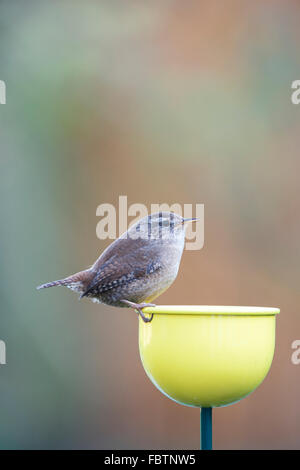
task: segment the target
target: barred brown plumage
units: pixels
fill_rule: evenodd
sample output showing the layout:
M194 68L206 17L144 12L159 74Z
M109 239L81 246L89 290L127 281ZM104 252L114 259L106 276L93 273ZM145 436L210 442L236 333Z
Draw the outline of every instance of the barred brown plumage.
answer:
M173 212L159 212L143 218L109 246L89 269L79 272L66 278L41 285L38 289L56 286L65 286L80 293L80 298L88 297L94 301L117 307L131 307L137 310L145 322L149 321L142 312L142 308L161 294L172 284L177 275L184 246L186 222L198 219L185 219Z

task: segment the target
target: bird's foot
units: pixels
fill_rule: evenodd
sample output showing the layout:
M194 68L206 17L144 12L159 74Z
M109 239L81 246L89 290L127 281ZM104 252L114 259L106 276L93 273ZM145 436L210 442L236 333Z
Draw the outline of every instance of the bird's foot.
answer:
M151 322L153 318L153 314L152 313L150 318L146 317L142 311L143 308L148 307L154 307L157 305L150 303L145 303L147 302L141 303L136 303L126 300L122 300L120 301L126 304L130 307L135 309L141 317L144 322L146 323Z

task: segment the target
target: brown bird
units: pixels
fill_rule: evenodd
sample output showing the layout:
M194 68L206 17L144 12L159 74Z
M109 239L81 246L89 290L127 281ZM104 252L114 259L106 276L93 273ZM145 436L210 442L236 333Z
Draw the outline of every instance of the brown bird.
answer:
M184 218L172 212L159 212L145 217L140 220L105 250L90 268L72 275L66 278L40 285L36 289L41 289L56 286L65 286L79 293L81 298L88 297L93 301L117 307L130 307L135 309L146 323L154 317L148 318L143 314L142 309L147 306L155 306L151 302L171 286L177 275L184 247L186 226L187 222L198 220L194 218Z

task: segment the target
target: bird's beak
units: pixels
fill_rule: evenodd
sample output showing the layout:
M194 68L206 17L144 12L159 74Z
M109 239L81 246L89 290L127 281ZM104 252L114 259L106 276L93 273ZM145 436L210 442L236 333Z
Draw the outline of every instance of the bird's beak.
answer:
M184 218L182 222L183 224L186 223L191 222L198 221L201 219L199 218Z

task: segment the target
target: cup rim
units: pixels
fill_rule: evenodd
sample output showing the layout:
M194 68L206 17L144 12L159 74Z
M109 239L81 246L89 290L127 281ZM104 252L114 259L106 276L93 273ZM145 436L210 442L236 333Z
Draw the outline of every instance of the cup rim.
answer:
M246 315L249 316L265 316L276 315L280 313L280 309L273 307L242 306L231 306L197 305L158 305L154 307L143 307L143 313L149 314L174 315L182 314L193 315L217 315L240 316Z

